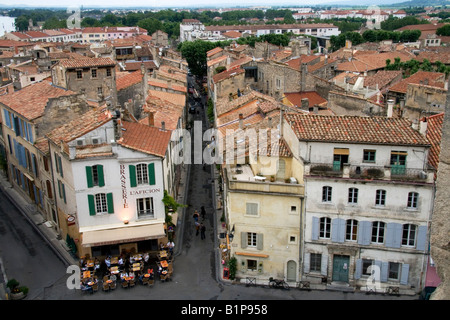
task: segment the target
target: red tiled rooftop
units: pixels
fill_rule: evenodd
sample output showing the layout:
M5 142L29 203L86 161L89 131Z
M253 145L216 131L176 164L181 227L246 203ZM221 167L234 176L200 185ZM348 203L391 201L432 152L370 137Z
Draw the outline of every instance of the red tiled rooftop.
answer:
M117 142L121 145L125 147L149 154L155 155L161 157L165 156L171 136L171 131L167 130L162 130L156 127L152 127L139 123L123 121L122 124L123 129L122 136Z
M233 69L225 71L224 71L213 76L213 79L214 83L217 83L224 80L235 76L240 74L245 73L245 70L241 68L236 68L238 69Z
M302 99L307 98L309 103L309 106L312 107L316 105L319 105L327 103L327 100L321 97L317 92L313 91L306 91L308 92L303 92L285 93L286 98L294 105L298 107L301 107L302 103Z
M127 88L138 83L142 81L143 77L141 70L137 70L121 77L116 79L116 87L117 91Z
M209 57L213 55L222 51L224 50L220 47L217 47L208 51L207 52L207 57Z
M64 67L67 68L77 68L90 67L111 66L115 66L116 64L112 59L108 58L87 58L85 59L70 59L60 60L59 64Z
M307 114L299 114L287 113L285 118L300 141L334 142L349 143L381 144L384 145L414 145L427 146L431 144L416 130L412 129L410 121L402 118L372 117L350 116L331 116Z
M428 159L429 164L433 166L437 171L439 162L439 158L441 147L442 128L444 119L444 113L439 113L441 114L434 115L426 118L427 122L427 129L426 136L427 140L431 143L431 147L429 152Z
M428 85L435 86L443 88L444 84L443 80L444 78L444 74L435 72L418 71L409 77L404 79L396 84L389 88L389 91L403 93L407 93L408 84L418 84L428 82Z
M26 87L18 91L6 95L0 96L0 103L2 103L27 119L32 120L42 116L49 99L56 98L63 96L75 95L78 93L53 86L49 81L41 81Z

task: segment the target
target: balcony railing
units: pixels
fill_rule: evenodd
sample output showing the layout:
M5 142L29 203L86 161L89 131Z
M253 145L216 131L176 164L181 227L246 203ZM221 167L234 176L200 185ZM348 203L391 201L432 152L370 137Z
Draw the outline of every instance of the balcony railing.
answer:
M433 183L434 177L434 170L428 170L414 169L398 166L375 166L355 165L345 164L341 166L337 166L332 164L318 163L305 164L305 176L316 176L340 178L362 179L369 180L379 180L402 181L420 182L423 183Z

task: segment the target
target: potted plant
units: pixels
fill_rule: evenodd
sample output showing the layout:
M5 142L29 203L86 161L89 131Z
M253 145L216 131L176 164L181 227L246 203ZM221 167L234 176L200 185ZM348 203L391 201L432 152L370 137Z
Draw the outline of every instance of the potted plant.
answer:
M275 177L273 174L270 178L270 181L273 182L275 181Z
M10 291L10 295L12 300L18 300L22 299L26 297L28 292L28 288L25 286L19 286L19 282L15 279L10 279L7 283L7 287L8 287Z

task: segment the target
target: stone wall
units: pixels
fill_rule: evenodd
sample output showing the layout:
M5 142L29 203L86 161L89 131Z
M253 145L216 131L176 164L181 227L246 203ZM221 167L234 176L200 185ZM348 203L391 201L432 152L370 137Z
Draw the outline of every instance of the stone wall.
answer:
M434 300L446 300L450 299L450 285L449 281L450 271L450 244L449 240L450 226L450 208L449 204L450 174L450 91L448 91L446 97L446 102L444 120L442 128L441 149L436 184L436 192L434 210L431 225L431 255L435 263L437 272L442 282L430 298Z
M328 95L328 108L330 109L338 115L355 115L359 116L376 115L384 115L384 108L377 104L363 98L350 94L342 93L331 91Z
M442 88L434 87L420 84L409 84L407 89L406 98L403 116L411 120L417 119L418 120L424 116L428 116L432 114L436 114L444 112L445 105L446 101L446 90Z

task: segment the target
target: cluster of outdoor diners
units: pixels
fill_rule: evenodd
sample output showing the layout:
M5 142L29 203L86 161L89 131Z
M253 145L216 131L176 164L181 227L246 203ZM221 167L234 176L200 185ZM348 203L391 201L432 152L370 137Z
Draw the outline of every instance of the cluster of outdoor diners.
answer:
M123 288L132 288L137 284L147 286L153 286L156 278L163 282L171 280L173 273L173 243L169 242L166 246L161 246L160 249L156 254L152 253L134 253L122 254L118 256L107 256L102 262L97 258L92 258L88 255L80 257L81 279L80 287L83 292L93 293L101 290L107 292L114 290L119 286Z

